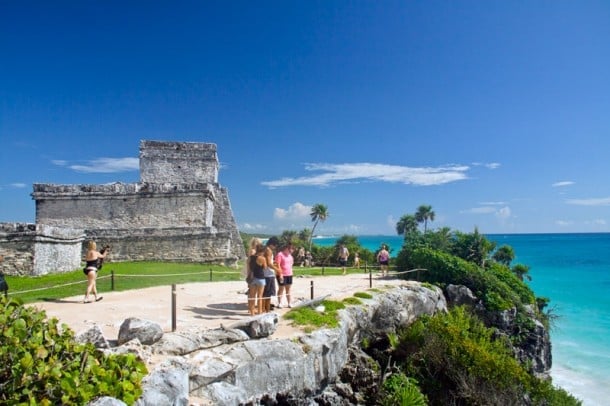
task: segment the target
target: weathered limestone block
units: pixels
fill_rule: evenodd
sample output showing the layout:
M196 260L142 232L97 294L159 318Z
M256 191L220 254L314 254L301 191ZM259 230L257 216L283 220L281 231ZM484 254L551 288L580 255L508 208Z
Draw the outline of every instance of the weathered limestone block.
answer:
M135 338L137 338L142 344L147 345L153 344L161 339L164 334L160 325L151 321L139 319L139 318L132 317L124 320L120 327L117 340L119 345L123 344Z
M181 355L191 354L196 351L216 347L225 344L229 344L249 340L248 336L244 331L237 329L215 329L211 330L195 330L169 333L165 333L161 339L152 345L152 351L156 354Z
M153 406L164 405L187 406L189 403L189 373L190 367L180 358L171 358L162 363L143 379L142 384L143 392L141 396L135 403L136 406Z
M471 290L467 287L463 285L456 285L450 284L445 288L447 295L447 299L450 304L454 306L467 305L472 306L476 305L480 301L474 295Z
M94 325L87 330L75 335L75 341L79 343L91 343L97 348L109 348L110 346L108 342L104 336L101 329L98 325Z
M277 330L277 326L279 322L279 315L275 313L267 313L258 315L242 321L235 323L230 326L231 329L238 329L247 333L250 338L261 338L270 336Z

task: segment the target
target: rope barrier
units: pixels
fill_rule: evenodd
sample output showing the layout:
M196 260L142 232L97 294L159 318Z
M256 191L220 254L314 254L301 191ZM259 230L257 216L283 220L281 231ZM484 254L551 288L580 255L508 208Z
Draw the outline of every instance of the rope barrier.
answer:
M204 275L211 274L212 270L207 271L183 273L165 274L140 274L136 275L128 274L121 274L113 273L113 275L97 276L98 281L115 277L133 278L152 277L176 277L198 275ZM86 280L74 282L54 286L18 291L12 291L8 292L8 295L14 295L54 289L81 284L87 284ZM388 271L388 275L399 275L422 271L426 271L428 269L417 268L405 271ZM241 274L241 271L215 271L214 274L222 275L237 274ZM302 271L297 268L294 272ZM373 266L368 268L373 270ZM273 296L270 298L277 297L278 296Z

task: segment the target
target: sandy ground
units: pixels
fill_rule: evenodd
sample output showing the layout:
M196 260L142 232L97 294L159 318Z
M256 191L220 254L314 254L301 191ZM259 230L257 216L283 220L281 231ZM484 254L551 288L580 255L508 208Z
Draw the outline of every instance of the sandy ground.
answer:
M96 324L100 327L108 340L116 340L121 325L126 318L133 317L157 322L165 332L172 332L172 286L163 286L132 291L114 292L99 292L98 296L103 296L103 300L92 303L83 303L83 295L52 301L33 303L37 308L45 310L48 317L56 317L61 323L65 323L77 334ZM176 305L176 331L194 328L218 328L221 324L228 327L235 322L249 318L247 309L246 284L242 280L231 282L208 282L177 285L175 297ZM360 291L367 291L370 282L368 274L353 273L343 276L305 277L295 277L291 292L293 304L310 299L312 282L315 298L330 294L330 299L342 299ZM272 338L285 338L298 334L299 330L290 326L290 321L280 318L278 329ZM405 282L394 278L380 278L374 275L372 279L372 286L398 285ZM281 315L290 310L285 307L273 311Z

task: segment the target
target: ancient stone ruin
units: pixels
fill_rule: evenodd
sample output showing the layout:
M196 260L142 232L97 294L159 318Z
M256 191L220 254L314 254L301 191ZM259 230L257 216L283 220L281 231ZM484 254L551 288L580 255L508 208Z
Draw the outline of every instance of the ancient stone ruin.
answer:
M83 240L94 239L100 246L108 244L112 247L112 261L167 261L233 264L244 255L244 249L230 205L227 189L218 184L218 161L216 144L206 143L140 141L140 182L127 184L123 183L70 185L34 184L32 196L36 203L36 224L13 225L15 232L5 223L0 230L0 247L5 257L4 272L8 274L41 274L76 269L81 263L74 265L74 255L67 256L54 254L56 261L48 259L48 252L63 252L63 248L72 250L76 240L79 247L79 262L84 249ZM36 252L34 241L43 239L44 229L48 230L72 230L67 242L57 237L54 242L55 250ZM15 246L15 234L29 229L29 238L21 238L22 244Z

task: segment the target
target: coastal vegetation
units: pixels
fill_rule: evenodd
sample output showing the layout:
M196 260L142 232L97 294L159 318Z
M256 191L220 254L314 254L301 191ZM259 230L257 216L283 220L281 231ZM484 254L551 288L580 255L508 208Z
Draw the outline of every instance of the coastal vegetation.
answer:
M531 338L539 333L536 329L538 320L548 329L553 316L548 307L549 299L536 296L524 281L530 279L529 266L522 264L513 264L515 254L512 248L505 245L498 247L475 228L471 233L456 232L449 228L429 229L428 222L435 220L431 206L421 205L415 213L402 216L396 226L397 232L405 237L403 245L391 263L396 270L425 269L421 274L423 284L440 287L446 294L450 284L468 287L478 305L453 306L448 313L422 317L406 329L381 337L362 337L362 348L374 361L377 369L383 371L381 381L371 402L379 404L496 404L577 405L581 403L562 389L554 387L550 379L540 378L532 365L515 355L523 352ZM9 326L8 317L25 320L25 326L19 321L10 333L3 332L3 341L18 334L19 340L28 340L34 344L26 349L32 356L10 353L2 364L10 367L1 372L0 378L41 374L57 374L57 370L42 364L57 362L39 349L36 339L52 337L57 328L57 322L52 320L45 326L40 315L22 316L15 312L13 299L3 299L4 310L0 325ZM210 281L213 273L215 280L241 280L240 272L226 267L197 264L137 263L115 263L110 267L118 273L141 277L121 279L118 290L132 289L165 284ZM72 333L67 330L64 335L53 340L76 354L69 355L68 366L60 369L74 376L73 368L87 367L89 361L104 368L107 381L108 393L116 393L118 385L135 397L138 393L139 381L144 371L133 359L102 359L92 347L69 344ZM324 327L332 328L338 324L337 312L347 305L357 305L372 296L369 292L359 292L347 301L323 301L321 308L294 308L284 316L308 331ZM361 247L356 236L344 235L331 247L310 246L316 263L331 266L336 259L337 247L343 243L353 253L358 251L363 261L374 262L376 253ZM12 289L39 288L42 281L51 286L83 280L81 270L71 273L33 278L8 279ZM281 242L290 242L297 247L306 247L314 234L306 229L300 231L284 231L280 236ZM57 298L82 294L83 285L68 285L55 292L45 291L43 298ZM118 377L127 372L114 372L121 365L131 365L130 381L124 384ZM508 326L497 326L498 315L515 314ZM64 375L47 378L56 386L70 385L61 381ZM103 278L103 271L97 286L103 291L108 289L109 280ZM303 270L312 275L324 274L324 269L310 267ZM41 293L23 294L26 300L41 300ZM31 391L43 389L24 387L19 388L24 397ZM84 393L73 394L83 400L89 395L87 388ZM245 245L252 236L242 233ZM71 404L69 400L61 399L54 403ZM33 339L24 334L33 334L39 338ZM101 371L90 366L89 372ZM7 340L0 345L11 346ZM41 326L33 328L30 323Z
M402 216L396 226L398 233L404 235L404 243L394 262L398 269L426 269L422 274L424 282L438 286L445 291L449 285L459 285L467 287L479 302L479 306L463 305L452 307L448 313L422 317L398 334L398 339L384 340L388 343L383 352L371 344L365 351L375 356L380 365L393 363L393 371L386 380L396 375L416 386L431 404L463 404L468 405L485 404L580 405L579 401L564 390L553 386L551 380L538 377L532 365L517 358L515 353L526 351L529 339L536 334L536 320L540 321L548 328L552 315L545 311L549 298L537 298L532 290L523 281L529 278L529 267L522 264L511 265L515 255L511 246L498 247L475 229L471 234L453 231L446 227L436 230L427 230L425 219L433 220L434 216L430 206L420 206L416 213ZM498 314L514 314L514 320L506 325L498 326ZM415 224L424 222L424 233L420 232Z
M148 372L144 363L137 360L135 354L113 355L105 355L91 344L77 344L74 340L74 333L65 325L59 326L56 318L47 319L45 312L22 304L19 300L0 297L0 403L7 405L82 405L99 396L109 396L121 399L128 404L133 404L141 394L141 381Z

